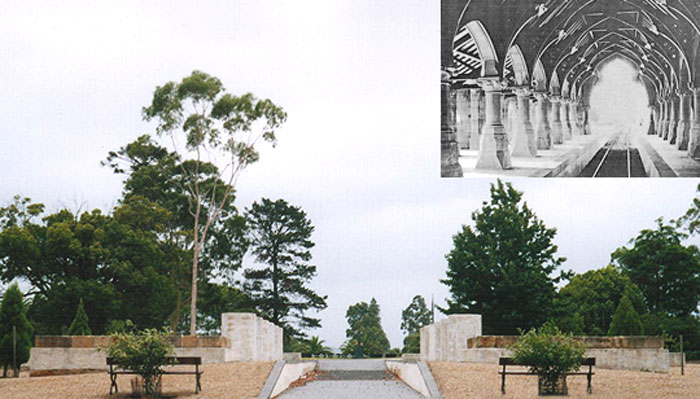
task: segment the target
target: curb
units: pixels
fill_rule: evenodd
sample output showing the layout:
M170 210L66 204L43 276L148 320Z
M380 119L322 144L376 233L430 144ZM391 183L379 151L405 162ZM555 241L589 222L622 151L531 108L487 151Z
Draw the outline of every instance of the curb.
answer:
M258 396L258 399L269 399L272 392L283 369L285 364L284 360L278 360L273 367L269 375Z
M426 362L422 361L418 361L417 364L425 382L428 389L430 393L430 399L443 399L436 382Z

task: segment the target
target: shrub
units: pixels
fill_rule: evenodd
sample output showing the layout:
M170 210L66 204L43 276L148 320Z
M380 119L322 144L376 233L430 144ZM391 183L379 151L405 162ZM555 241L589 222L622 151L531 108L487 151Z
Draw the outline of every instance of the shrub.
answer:
M32 344L31 338L33 333L33 328L27 319L25 306L23 302L23 294L16 283L8 288L4 293L0 307L0 364L3 368L3 376L6 376L8 367L11 367L13 363L13 325L16 329L16 366L18 367L29 360L30 351Z
M540 377L546 393L556 392L560 378L569 372L579 369L585 350L583 343L577 341L569 334L564 334L552 323L545 323L539 330L533 329L522 335L518 341L509 348L513 351L514 362L528 365L531 372L535 373Z
M133 333L116 333L111 335L113 342L107 350L108 355L116 361L120 369L134 371L143 378L144 390L147 395L153 395L158 380L162 374L162 369L167 363L166 357L174 355L174 348L169 339L171 334L168 330L147 329Z
M91 335L91 331L89 327L88 317L84 309L82 297L79 302L76 314L67 332L67 335Z
M623 295L617 308L614 314L607 334L611 336L620 335L643 335L643 326L639 315L633 306L627 295L628 294Z

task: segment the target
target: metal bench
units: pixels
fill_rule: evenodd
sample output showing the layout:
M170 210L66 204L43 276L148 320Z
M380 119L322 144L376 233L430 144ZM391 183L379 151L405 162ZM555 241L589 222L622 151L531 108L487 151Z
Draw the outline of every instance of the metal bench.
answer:
M198 394L201 389L201 383L200 378L203 373L204 372L199 370L199 365L201 365L201 357L166 357L167 365L195 365L195 371L177 370L179 371L163 371L162 374L181 375L196 375L196 382L195 393ZM106 362L109 367L110 385L110 396L114 393L118 393L118 389L116 380L118 374L128 374L137 375L138 373L128 370L120 370L118 371L113 368L120 366L112 357L107 357Z
M501 388L502 394L505 394L505 381L506 375L536 375L535 373L527 371L506 371L506 366L530 366L528 365L515 363L511 357L499 357L499 365L502 366L502 371L498 371L502 378L502 384ZM586 372L573 372L565 374L568 375L586 375L588 381L587 390L588 394L592 394L592 389L591 382L593 373L592 368L596 363L596 359L592 357L582 359L581 366L588 366L589 370Z

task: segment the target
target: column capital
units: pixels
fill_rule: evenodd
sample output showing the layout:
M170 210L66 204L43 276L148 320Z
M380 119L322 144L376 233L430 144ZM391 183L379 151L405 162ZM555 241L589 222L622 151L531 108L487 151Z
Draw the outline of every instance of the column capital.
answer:
M696 87L698 88L691 88L691 91L696 95L700 94L700 87Z
M546 92L542 92L536 91L532 93L534 97L538 100L542 101L543 100L548 100L549 98L549 94Z
M562 97L558 95L551 95L550 98L550 102L553 104L558 104L562 103Z
M494 92L503 90L504 86L498 77L485 77L477 80L477 82L482 89L486 92Z
M527 86L517 86L512 88L514 94L519 97L524 97L529 96L532 92L532 90Z

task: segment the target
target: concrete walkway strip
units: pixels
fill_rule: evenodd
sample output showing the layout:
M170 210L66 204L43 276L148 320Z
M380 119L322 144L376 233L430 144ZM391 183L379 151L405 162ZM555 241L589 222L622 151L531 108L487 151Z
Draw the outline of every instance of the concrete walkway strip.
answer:
M257 399L269 399L280 375L284 367L285 363L283 360L278 360L275 364L260 392Z
M418 361L417 364L430 394L430 399L443 399L436 382L426 362L422 361Z

